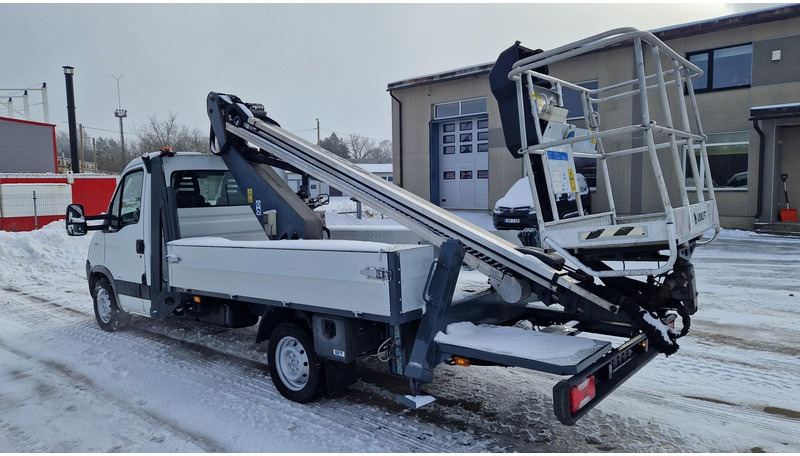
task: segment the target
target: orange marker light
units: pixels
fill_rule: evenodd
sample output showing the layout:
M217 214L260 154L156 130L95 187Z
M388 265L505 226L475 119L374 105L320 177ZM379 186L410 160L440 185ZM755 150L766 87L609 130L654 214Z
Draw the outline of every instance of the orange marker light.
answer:
M454 364L459 366L468 367L470 366L470 362L468 359L460 357L455 356L452 358Z

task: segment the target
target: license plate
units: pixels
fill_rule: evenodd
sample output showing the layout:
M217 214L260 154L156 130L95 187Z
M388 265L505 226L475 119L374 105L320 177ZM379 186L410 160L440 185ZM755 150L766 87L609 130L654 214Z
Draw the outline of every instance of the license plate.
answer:
M505 221L505 223L520 223L520 219L518 218L506 218Z

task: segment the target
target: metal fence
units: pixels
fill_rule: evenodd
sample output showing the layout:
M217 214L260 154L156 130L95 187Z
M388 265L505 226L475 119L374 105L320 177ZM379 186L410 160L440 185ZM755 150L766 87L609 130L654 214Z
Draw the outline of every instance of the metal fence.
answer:
M0 230L9 231L28 231L32 229L37 229L53 221L64 217L66 206L72 202L72 197L70 193L59 192L55 193L32 190L28 192L0 192Z

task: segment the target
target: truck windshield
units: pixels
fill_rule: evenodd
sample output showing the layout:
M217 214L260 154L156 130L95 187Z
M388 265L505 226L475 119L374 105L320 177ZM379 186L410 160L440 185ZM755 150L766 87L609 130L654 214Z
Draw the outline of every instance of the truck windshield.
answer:
M175 191L177 206L179 208L223 206L247 205L246 198L229 172L221 170L180 170L171 174L171 185Z

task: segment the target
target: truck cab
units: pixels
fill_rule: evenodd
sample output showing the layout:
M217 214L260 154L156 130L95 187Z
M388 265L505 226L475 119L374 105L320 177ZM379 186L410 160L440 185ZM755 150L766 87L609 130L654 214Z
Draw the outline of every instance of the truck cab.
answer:
M124 169L107 211L102 227L94 233L88 254L87 265L90 288L95 295L98 281L105 278L112 288L120 311L151 317L151 304L148 291L152 275L150 261L152 244L148 239L151 227L150 208L151 174L147 172L144 160L138 157ZM174 191L180 232L185 237L213 236L234 240L268 240L266 234L252 214L245 196L229 173L221 157L189 152L180 152L164 161L164 175Z

